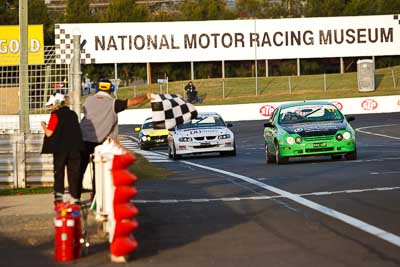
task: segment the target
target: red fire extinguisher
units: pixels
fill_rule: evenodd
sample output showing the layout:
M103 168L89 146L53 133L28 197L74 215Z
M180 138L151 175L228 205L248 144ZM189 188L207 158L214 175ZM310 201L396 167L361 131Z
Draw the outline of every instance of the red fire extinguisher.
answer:
M80 238L81 240L81 230L80 211L80 207L77 205L71 205L68 203L59 203L55 208L56 213L54 218L55 230L55 261L60 262L67 261L71 261L75 259L80 257L81 249Z
M80 206L76 204L72 204L71 206L72 214L75 223L74 236L75 243L74 254L75 259L77 259L81 257L81 247L82 243L81 242L82 236L81 217L80 210Z
M55 226L55 261L59 262L66 261L70 261L74 259L75 231L75 222L73 217L71 213L67 212L68 211L64 209L59 212L57 212L54 220Z

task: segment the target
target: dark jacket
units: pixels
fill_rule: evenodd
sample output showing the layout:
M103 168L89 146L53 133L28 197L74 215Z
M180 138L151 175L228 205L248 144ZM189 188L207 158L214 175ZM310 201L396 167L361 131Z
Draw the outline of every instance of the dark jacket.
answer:
M75 112L71 110L66 106L64 106L59 109L53 112L58 116L58 122L55 130L51 137L44 136L43 146L42 149L42 153L51 153L64 152L79 151L83 149L83 145L82 136L81 130L78 118Z
M195 88L194 84L187 84L185 87L185 91L188 92L194 92L196 90L196 86Z

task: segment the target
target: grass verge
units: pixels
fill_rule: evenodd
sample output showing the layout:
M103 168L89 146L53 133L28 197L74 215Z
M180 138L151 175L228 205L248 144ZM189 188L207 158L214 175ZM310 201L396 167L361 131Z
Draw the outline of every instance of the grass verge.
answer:
M358 92L357 72L338 74L327 74L292 76L275 76L265 77L259 76L256 81L256 77L234 78L227 78L223 79L219 78L194 80L199 95L204 102L195 105L216 105L237 104L290 101L321 99L330 99L375 96L395 95L400 94L400 66L395 66L390 68L377 69L375 72L375 86L376 90L371 92ZM184 87L188 81L178 81L169 83L167 88L166 84L160 84L156 83L152 84L152 89L153 93L171 93L184 95ZM134 87L121 87L118 91L118 98L127 98L146 93L147 91L147 86L138 86ZM150 108L149 102L145 103L133 108Z
M136 157L136 161L130 166L129 170L137 176L139 180L142 179L165 179L173 175L174 174L172 171L153 164L151 163L147 160L141 155L136 153L135 155Z

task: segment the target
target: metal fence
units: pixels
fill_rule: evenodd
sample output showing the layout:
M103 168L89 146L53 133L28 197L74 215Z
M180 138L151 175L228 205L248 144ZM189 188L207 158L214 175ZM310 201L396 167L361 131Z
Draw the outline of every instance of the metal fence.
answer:
M40 123L43 120L48 121L50 110L45 108L45 104L48 100L48 96L56 92L60 92L65 94L69 94L70 66L65 64L56 64L55 46L50 47L45 47L45 56L43 65L29 65L28 70L28 103L23 103L26 105L20 105L19 90L19 66L0 66L0 187L23 188L28 186L52 184L53 180L53 160L52 155L44 155L40 154L43 138L43 133ZM21 107L28 107L28 117L30 129L26 135L20 131L20 119Z
M44 65L29 65L28 70L29 79L28 86L28 114L49 114L49 110L46 109L44 105L47 100L49 95L56 92L68 93L69 89L70 71L69 65L63 64L56 64L55 46L47 46L45 49ZM20 111L19 94L19 66L0 66L0 133L14 133L19 131L19 116ZM30 124L31 132L36 132L41 130L36 120L37 116L30 116Z
M0 188L23 188L28 186L43 185L49 185L53 183L53 160L52 155L41 155L40 152L43 138L43 134L30 134L24 138L19 134L2 134L0 137Z

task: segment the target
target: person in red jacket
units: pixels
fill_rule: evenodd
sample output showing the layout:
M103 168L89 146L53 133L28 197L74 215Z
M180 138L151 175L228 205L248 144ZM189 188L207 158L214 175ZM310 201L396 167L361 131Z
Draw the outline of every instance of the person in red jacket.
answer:
M53 96L50 96L49 101L45 104L52 109L49 123L42 121L41 125L45 134L42 149L42 153L49 153L53 154L54 177L54 191L55 203L63 201L63 198L65 190L64 180L65 168L67 168L68 184L68 191L72 198L70 199L75 203L79 203L82 191L82 184L80 178L80 161L81 163L80 153L83 148L82 134L77 114L68 107L65 103L65 97L61 94L58 93Z

